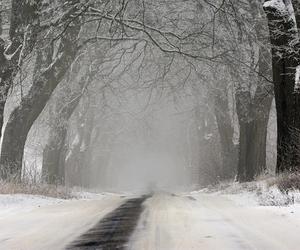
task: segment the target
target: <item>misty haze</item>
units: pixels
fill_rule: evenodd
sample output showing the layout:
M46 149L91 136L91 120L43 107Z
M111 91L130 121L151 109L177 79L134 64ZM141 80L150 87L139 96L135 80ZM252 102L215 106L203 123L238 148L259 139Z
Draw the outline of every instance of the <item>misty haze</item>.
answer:
M0 249L7 250L216 250L300 250L300 0L4 0L0 0Z

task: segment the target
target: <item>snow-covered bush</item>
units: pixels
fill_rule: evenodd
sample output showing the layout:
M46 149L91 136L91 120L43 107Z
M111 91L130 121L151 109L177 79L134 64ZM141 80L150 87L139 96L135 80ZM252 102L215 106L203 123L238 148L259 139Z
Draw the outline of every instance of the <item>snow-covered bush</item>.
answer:
M291 194L281 192L277 187L273 186L274 187L269 187L265 189L261 190L257 192L258 197L258 201L259 205L264 206L286 206L292 204L294 204L294 196Z

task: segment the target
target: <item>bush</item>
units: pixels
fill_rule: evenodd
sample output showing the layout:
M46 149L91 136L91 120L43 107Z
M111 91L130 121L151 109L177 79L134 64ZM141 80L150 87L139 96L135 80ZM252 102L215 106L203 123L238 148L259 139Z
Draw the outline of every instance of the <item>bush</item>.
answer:
M288 193L289 191L293 191L295 190L300 191L300 174L298 173L294 173L292 174L283 174L272 180L269 184L269 186L276 185L279 189L281 192Z

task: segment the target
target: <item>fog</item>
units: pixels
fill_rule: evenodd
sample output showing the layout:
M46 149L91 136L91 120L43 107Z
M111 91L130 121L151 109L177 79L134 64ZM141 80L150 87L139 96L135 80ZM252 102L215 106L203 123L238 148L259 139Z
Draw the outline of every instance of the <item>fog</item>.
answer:
M176 111L171 109L168 104L160 103L160 110L151 112L151 119L147 119L146 124L141 124L142 122L133 121L126 124L127 128L128 134L119 136L116 140L114 147L111 154L111 161L105 174L106 181L111 188L118 188L121 190L135 189L156 188L172 189L181 187L182 188L189 183L190 174L186 160L187 156L184 147L188 146L184 137L185 133L185 127L181 116L176 116Z
M276 156L276 120L275 105L271 105L273 98L269 72L262 76L255 71L260 67L262 72L271 65L269 58L260 52L269 49L256 42L260 34L246 28L251 25L253 5L243 11L243 20L247 25L241 29L235 18L220 16L216 19L209 13L214 5L192 1L173 1L169 3L158 0L147 4L130 0L123 14L137 26L126 26L120 19L118 24L110 20L99 23L86 14L82 17L86 22L74 25L74 29L61 30L59 26L33 37L34 43L30 48L30 55L21 65L22 71L16 70L16 80L5 98L5 115L2 140L3 164L20 178L26 181L110 191L135 191L147 189L185 190L196 189L225 180L237 178L251 180L262 174L275 172ZM122 4L111 1L96 1L97 9L117 14ZM61 14L65 13L59 4L53 2L47 6ZM62 32L66 43L63 47L55 37ZM52 15L41 16L42 23L52 23ZM235 9L226 5L230 13ZM53 61L41 63L46 58ZM51 70L51 77L44 74ZM57 65L61 55L64 59ZM249 159L259 159L254 163ZM255 135L258 139L251 142Z
M198 128L193 118L195 111L194 98L187 94L186 88L175 92L176 98L170 94L170 90L163 91L156 89L149 96L149 90L142 91L133 89L127 89L120 96L109 91L105 92L105 102L99 100L97 92L92 93L92 98L97 97L89 105L88 111L84 111L86 103L82 102L77 112L71 119L69 127L68 145L70 149L66 156L67 162L65 179L68 186L84 186L90 189L101 191L132 191L137 192L153 190L181 190L192 189L192 186L197 184L198 179L193 176L198 168L193 152L200 147L196 138ZM55 104L50 102L30 132L26 145L24 175L34 176L42 174L43 153L41 149L45 147L45 136L49 136L48 117ZM81 144L76 156L83 158L81 154L88 146L89 154L89 159L82 162L78 159L67 163L72 150L77 144ZM78 133L82 133L81 128L84 134L91 132L91 139L90 146L85 145L86 141L79 138ZM53 101L59 98L60 89L54 94ZM80 119L84 115L88 115L88 118ZM92 127L92 131L87 131Z
M110 156L106 166L101 167L101 160L96 160L92 169L102 169L98 172L99 178L99 183L95 183L96 186L104 189L116 191L120 190L135 191L149 189L159 189L170 190L186 188L191 178L191 170L188 164L190 155L186 149L191 146L188 141L187 129L189 125L186 124L185 119L191 111L187 105L180 105L177 101L164 95L155 97L150 100L146 92L133 93L130 91L129 98L124 101L116 114L111 114L114 118L115 122L114 126L109 126L109 141L112 142L108 149ZM98 150L93 150L93 158L101 158ZM95 147L100 146L104 142L100 140ZM95 176L92 170L91 176Z

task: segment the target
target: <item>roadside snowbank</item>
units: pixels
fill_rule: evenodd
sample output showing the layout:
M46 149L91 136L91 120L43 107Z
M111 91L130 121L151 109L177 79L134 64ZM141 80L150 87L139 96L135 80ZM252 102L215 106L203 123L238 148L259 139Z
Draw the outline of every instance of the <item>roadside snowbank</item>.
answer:
M12 194L10 195L0 195L0 218L3 218L9 215L14 214L21 212L25 212L33 210L33 209L49 205L58 204L65 202L66 202L66 200L35 195L19 194Z
M216 187L203 189L198 191L191 192L191 195L195 195L199 193L209 193L213 195L221 195L226 197L233 201L238 205L243 206L285 206L300 205L300 192L296 190L294 191L290 191L285 193L280 191L276 185L269 185L270 180L262 180L258 181L246 183L236 183L238 182L230 183L222 183Z
M76 190L72 192L72 199L68 199L54 198L40 195L20 194L0 194L0 219L13 214L28 212L35 209L51 205L56 205L72 201L81 200L100 200L106 197L118 197L118 194L102 193L94 193L83 191Z

